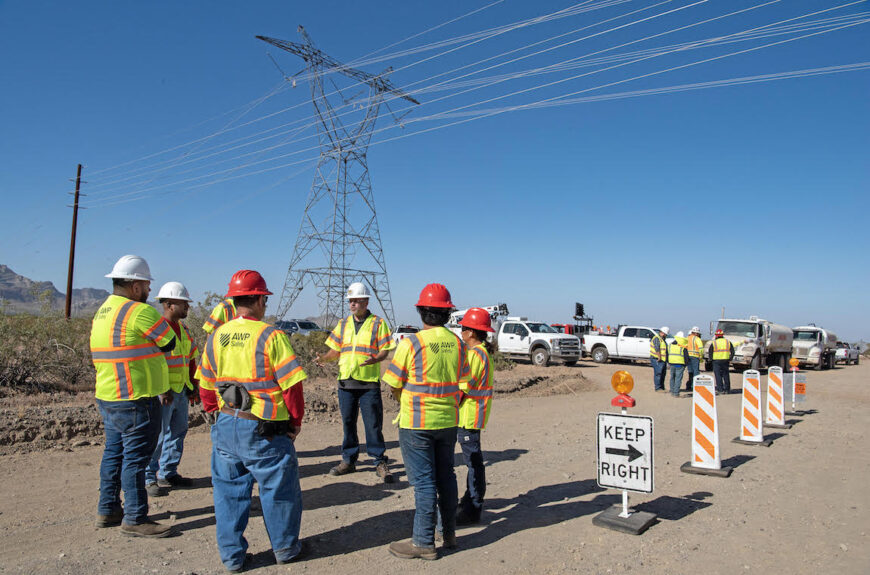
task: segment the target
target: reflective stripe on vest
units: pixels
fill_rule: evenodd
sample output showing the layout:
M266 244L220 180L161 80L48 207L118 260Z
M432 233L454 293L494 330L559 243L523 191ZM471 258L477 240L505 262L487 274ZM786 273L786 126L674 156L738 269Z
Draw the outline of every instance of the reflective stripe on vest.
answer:
M439 346L437 353L451 353L441 348L442 339L424 343L419 332L408 337L413 349L413 377L405 385L402 392L402 409L406 426L413 429L437 429L456 426L458 422L458 412L460 392L459 385L463 361L461 356L465 353L465 345L454 334L447 332L455 339L450 360L456 366L449 373L433 374L429 377L433 367L430 363L430 344ZM434 382L430 379L448 379L451 381Z
M464 393L464 397L460 405L459 426L468 429L484 429L488 420L491 408L493 394L491 360L484 346L480 344L469 351L469 364L474 364L468 389Z
M684 348L677 343L673 343L668 345L668 363L676 365L685 365L685 359L683 354Z
M687 350L690 357L701 358L703 354L703 343L700 337L693 334L689 336Z
M158 346L168 344L174 335L170 326L151 306L112 294L101 306L94 317L90 340L91 357L96 370L95 394L97 398L106 401L130 400L155 396L166 391L168 387L168 374L165 358Z
M176 345L171 351L166 353L166 359L169 372L169 380L170 388L176 392L181 392L186 387L193 389L193 386L190 380L189 368L190 360L193 359L193 353L196 347L189 332L183 323L178 322L179 334L176 334Z
M719 337L714 340L712 358L712 360L730 360L730 343L725 337Z
M362 323L358 332L352 315L343 319L328 337L332 344L339 348L339 369L338 380L353 379L360 381L374 383L380 380L380 367L378 363L364 366L360 365L373 355L377 355L385 343L389 342L389 333L379 339L378 333L383 321L380 317L370 314ZM336 335L336 331L340 332L340 336Z
M661 361L662 359L662 354L661 345L662 341L659 335L655 334L650 340L650 344L649 355Z

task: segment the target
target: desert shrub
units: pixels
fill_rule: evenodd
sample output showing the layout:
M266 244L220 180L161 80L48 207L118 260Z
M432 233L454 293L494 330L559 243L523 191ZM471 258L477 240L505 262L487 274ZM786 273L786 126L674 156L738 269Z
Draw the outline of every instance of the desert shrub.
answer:
M516 364L496 349L491 355L494 370L497 371L511 370Z
M4 308L0 307L0 360L0 390L5 393L12 389L23 391L83 391L93 386L95 375L89 351L90 320L85 318L66 319L58 312L51 310L50 303L43 304L42 315L20 315L8 313Z
M332 362L325 364L323 368L316 365L314 359L317 354L324 354L330 350L325 344L328 334L324 332L316 332L307 335L293 334L290 336L290 340L297 357L306 373L310 377L325 377L333 379L337 377L338 373L337 362Z

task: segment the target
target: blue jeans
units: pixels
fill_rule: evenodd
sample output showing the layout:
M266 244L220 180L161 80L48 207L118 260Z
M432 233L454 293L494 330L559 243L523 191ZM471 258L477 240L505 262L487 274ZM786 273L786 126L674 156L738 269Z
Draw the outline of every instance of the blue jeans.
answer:
M414 519L412 540L414 544L420 547L433 547L437 517L436 506L440 509L444 533L450 535L455 534L455 519L458 491L453 465L453 461L457 432L456 427L436 430L414 430L400 428L399 433L400 446L409 482L414 488L416 510Z
M713 369L715 378L716 390L723 393L730 393L731 388L730 381L730 360L713 360Z
M466 514L473 518L479 518L482 510L486 487L485 470L480 441L481 430L458 428L457 439L463 454L466 465L468 469L466 491L460 503Z
M278 435L269 440L257 434L257 422L220 413L210 432L213 446L211 466L217 539L221 560L227 569L232 570L242 566L249 545L243 535L248 523L254 481L259 484L259 494L264 522L276 560L289 561L302 550L299 538L302 510L302 501L296 452L293 442L285 435Z
M362 412L366 441L366 451L376 465L385 459L385 442L382 431L383 427L383 404L379 385L372 385L372 389L338 389L338 400L343 423L342 460L347 463L355 463L359 455L359 441L357 429L358 414Z
M178 475L177 469L182 456L184 440L188 430L188 419L189 405L187 393L183 390L178 393L172 391L168 392L173 400L171 404L161 406L162 414L162 426L155 450L146 471L146 484L155 483L158 478L165 479Z
M688 369L689 379L687 383L687 391L693 391L694 377L700 374L700 358L694 357L689 357Z
M678 395L681 387L683 374L686 366L678 364L670 364L671 373L670 382L670 393L673 395Z
M100 493L98 507L98 515L111 515L121 508L120 490L124 490L124 522L131 525L140 524L147 520L148 506L147 493L145 489L145 470L156 444L160 428L160 403L157 397L123 401L105 401L96 399L97 406L102 416L105 436L105 444L100 470Z
M650 362L654 372L654 390L663 390L664 388L667 366L666 362L661 361L653 357L650 357Z

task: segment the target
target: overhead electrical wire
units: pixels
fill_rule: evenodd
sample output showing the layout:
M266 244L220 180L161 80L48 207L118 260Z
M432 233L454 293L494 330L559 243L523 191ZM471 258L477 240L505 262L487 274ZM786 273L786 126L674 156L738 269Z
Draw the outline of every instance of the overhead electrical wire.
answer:
M850 24L835 28L798 37L740 51L707 59L646 74L641 75L596 87L569 93L569 94L547 99L540 102L517 106L499 108L498 111L481 114L477 111L471 110L467 113L474 116L472 119L479 119L500 113L504 113L505 110L514 110L534 107L542 102L547 102L602 88L626 82L692 66L739 54L745 53L764 48L824 33L841 29L859 24L866 21L859 22ZM413 121L420 121L452 117L456 117L462 110L472 106L484 104L489 102L516 94L523 93L539 87L535 87L496 98L492 98L470 105L464 106L423 118L413 119ZM858 3L860 2L854 2L836 7L812 13L749 30L737 34L744 34L751 31L769 28L783 22L787 22L804 18L816 14ZM262 161L240 166L194 178L194 180L223 174L268 161L274 161L281 158L282 156ZM383 143L386 141L392 141L403 137L426 132L432 129L407 134L375 143ZM263 172L258 170L258 172L248 173L232 177L244 177L248 175L252 175ZM184 183L190 180L183 180L180 182L173 182L167 185L177 185ZM211 185L225 180L217 180L210 182L206 182L205 185ZM133 193L141 194L151 190L147 189L145 190L137 190ZM732 37L737 35L728 35L717 37L720 39ZM273 167L264 171L268 171L279 168ZM458 123L463 123L471 120L464 120ZM307 150L303 150L295 153L300 153ZM456 123L452 123L448 125L455 125ZM555 83L550 83L546 85L551 85ZM690 44L698 44L696 43L687 43Z

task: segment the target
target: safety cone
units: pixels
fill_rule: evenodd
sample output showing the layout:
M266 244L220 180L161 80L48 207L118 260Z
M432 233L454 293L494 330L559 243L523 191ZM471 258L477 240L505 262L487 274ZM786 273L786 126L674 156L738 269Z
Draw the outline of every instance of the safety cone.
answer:
M741 417L741 430L740 435L731 441L748 445L762 445L766 447L770 446L773 441L764 439L763 434L763 426L761 414L760 373L756 370L746 370L743 375Z
M718 421L717 415L715 385L713 377L706 375L696 375L693 381L694 389L692 407L692 459L681 466L681 471L688 473L725 477L729 477L733 471L733 467L722 467L719 446Z
M768 371L768 383L767 392L766 415L764 426L767 427L781 429L787 429L791 428L791 424L785 424L784 417L783 370L779 367L771 367Z

